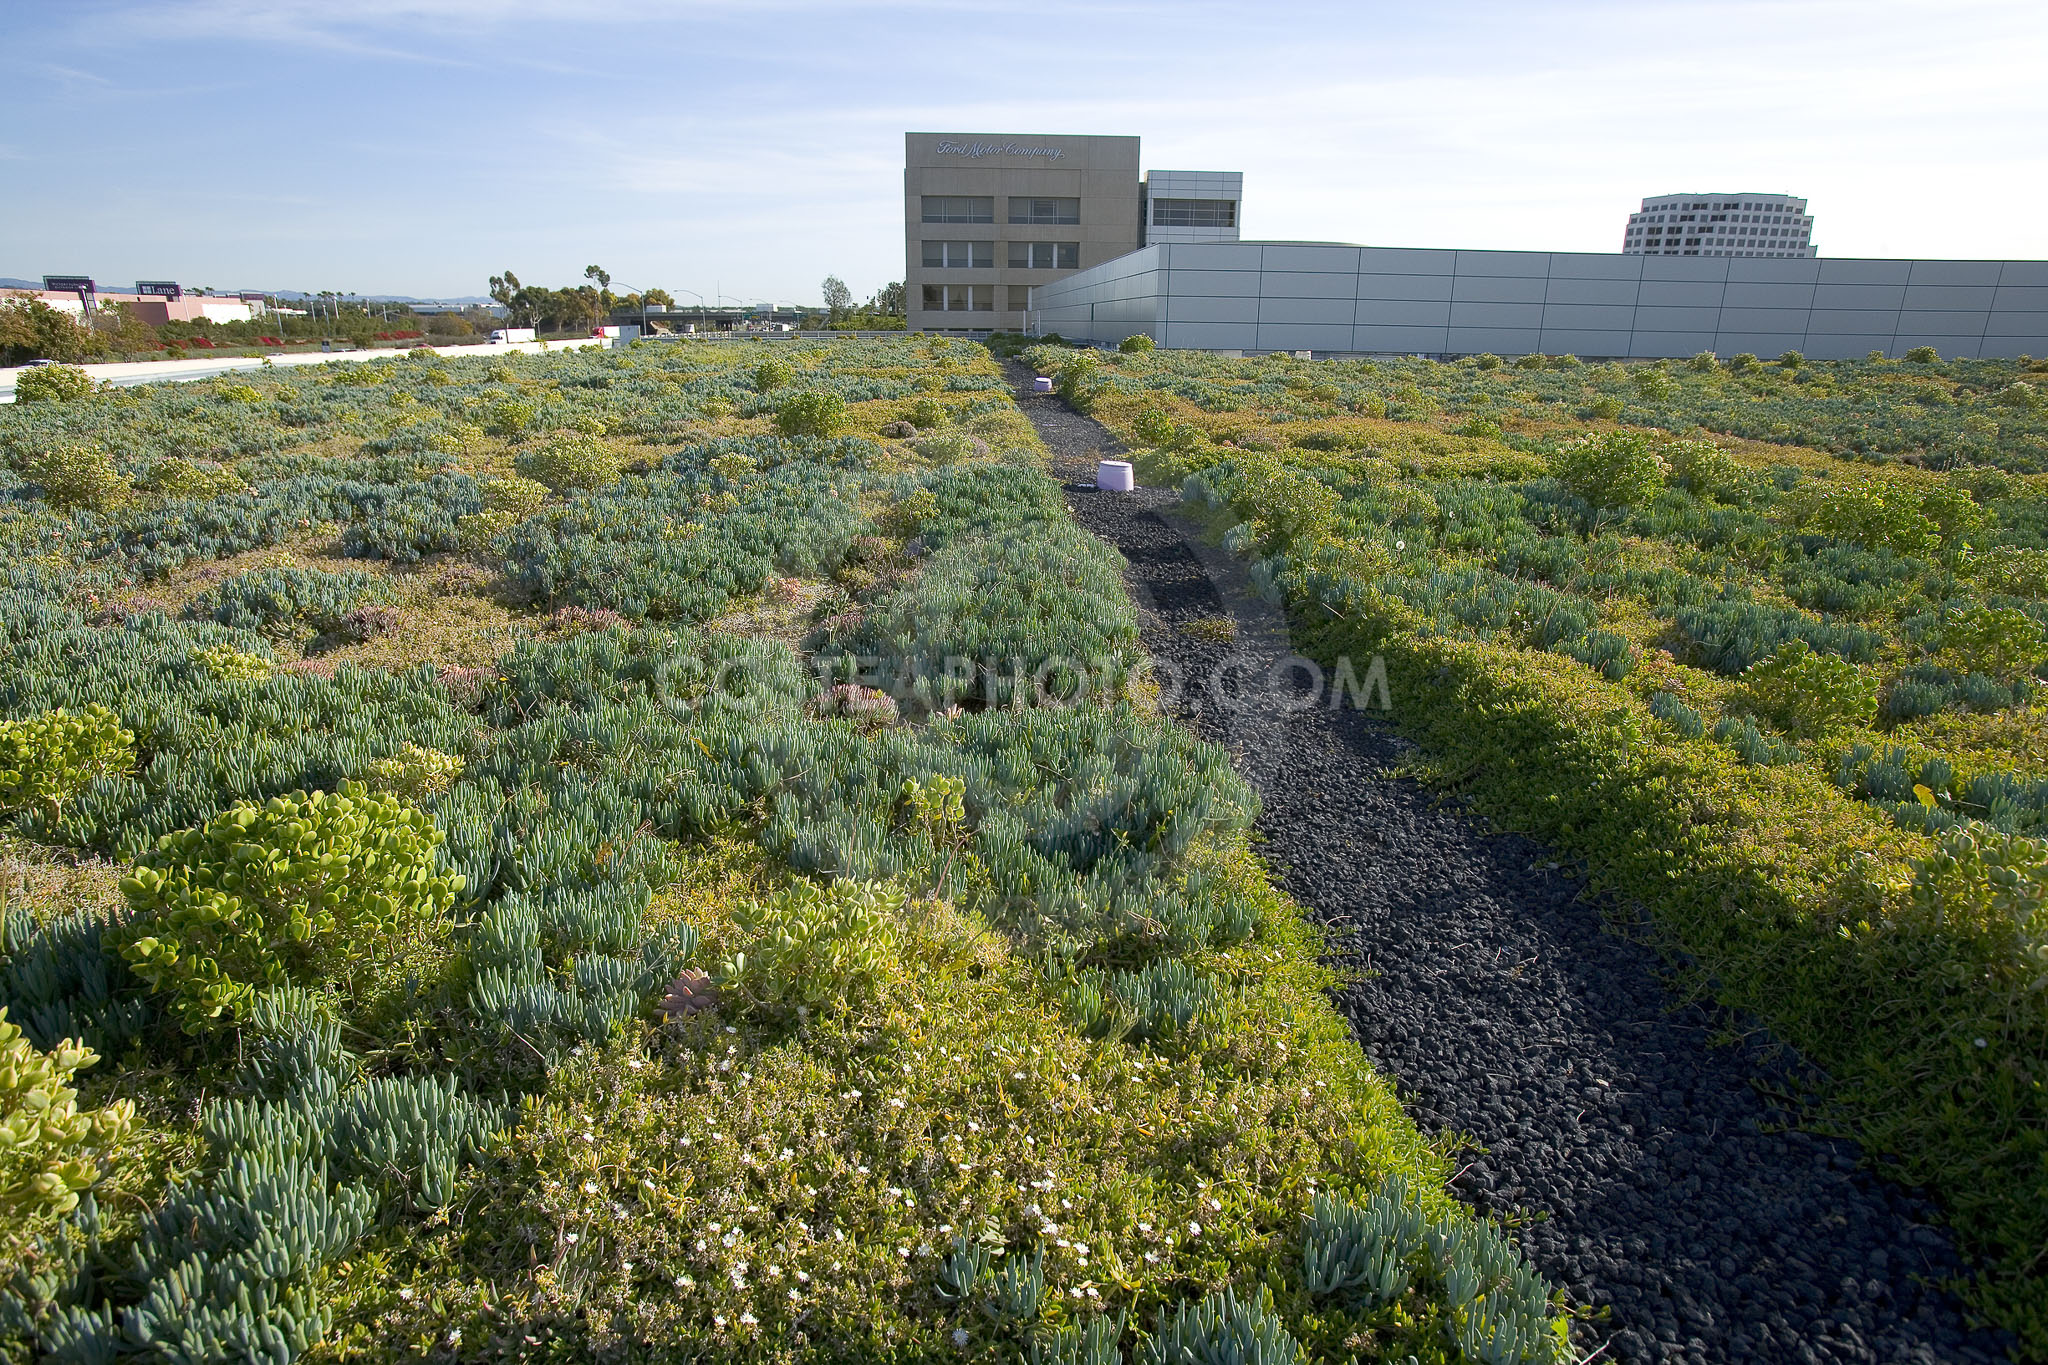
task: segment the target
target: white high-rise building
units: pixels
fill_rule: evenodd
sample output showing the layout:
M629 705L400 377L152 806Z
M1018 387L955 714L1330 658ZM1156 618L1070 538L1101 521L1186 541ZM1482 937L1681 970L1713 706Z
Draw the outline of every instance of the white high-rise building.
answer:
M1793 196L1751 193L1692 193L1643 198L1640 211L1630 215L1622 248L1623 254L1745 257L1810 257L1818 255L1812 239L1813 219L1806 213L1807 201Z

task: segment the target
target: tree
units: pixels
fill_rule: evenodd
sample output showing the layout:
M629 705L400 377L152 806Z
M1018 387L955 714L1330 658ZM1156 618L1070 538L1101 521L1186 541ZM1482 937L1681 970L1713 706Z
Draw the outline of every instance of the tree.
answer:
M851 309L852 301L851 291L845 283L835 275L828 275L822 283L822 300L832 320L836 321Z
M35 298L17 297L0 302L0 364L17 365L32 359L48 359L75 363L100 353L104 346L103 339L64 313Z
M675 301L668 291L657 287L646 290L642 297L643 306L660 306L666 308L673 308Z
M865 305L866 311L876 314L902 316L906 315L904 282L899 281L887 284L877 291Z

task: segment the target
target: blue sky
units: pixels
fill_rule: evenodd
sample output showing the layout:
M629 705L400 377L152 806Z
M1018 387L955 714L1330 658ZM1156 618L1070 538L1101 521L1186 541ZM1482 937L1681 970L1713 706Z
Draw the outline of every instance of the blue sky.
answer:
M1617 250L1624 217L1643 195L1689 190L1787 192L1810 197L1823 256L2048 257L2048 3L1999 0L1381 4L928 0L903 5L779 0L0 0L0 39L12 87L0 123L0 275L89 272L105 283L165 277L196 285L449 295L483 293L488 275L511 267L526 281L565 285L596 261L623 283L751 300L814 300L828 271L862 296L902 274L901 161L904 130L1138 134L1148 167L1243 170L1245 236L1398 245Z

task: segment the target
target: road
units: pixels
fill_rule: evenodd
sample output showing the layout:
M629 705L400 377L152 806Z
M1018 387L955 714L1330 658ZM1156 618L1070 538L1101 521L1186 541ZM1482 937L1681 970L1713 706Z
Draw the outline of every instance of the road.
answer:
M186 382L205 379L241 370L262 369L266 363L263 357L103 363L80 366L95 379L120 388L159 382ZM481 356L518 352L560 351L610 343L604 338L580 338L556 341L442 346L430 348L438 355L450 357ZM268 356L272 368L387 358L406 354L401 349L384 348L319 353ZM0 367L0 404L15 402L16 381L27 367Z

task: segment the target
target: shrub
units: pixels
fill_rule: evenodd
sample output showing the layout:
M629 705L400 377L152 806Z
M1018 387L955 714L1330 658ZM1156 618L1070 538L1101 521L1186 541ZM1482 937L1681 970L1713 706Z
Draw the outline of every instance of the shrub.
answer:
M1753 665L1741 675L1739 694L1742 706L1789 733L1805 737L1820 737L1849 725L1868 724L1874 716L1877 698L1875 683L1861 669L1843 659L1816 653L1805 640L1792 640L1781 647L1769 660Z
M1703 351L1694 355L1687 363L1693 371L1705 373L1712 373L1718 370L1719 364L1717 356L1711 351Z
M266 655L236 650L231 645L194 648L191 656L194 663L207 675L217 681L231 682L268 680L275 670L275 661Z
M54 812L96 778L124 771L133 763L135 739L111 710L95 702L75 716L61 709L31 719L0 721L0 813L32 808Z
M16 381L16 403L67 402L89 397L95 390L94 381L84 369L66 365L47 365L21 371Z
M2048 653L2042 624L2020 609L1978 604L1945 613L1940 624L1941 651L1967 672L1976 673L2005 683L2029 675Z
M1600 420L1612 420L1618 418L1624 409L1620 399L1612 395L1602 395L1589 404L1587 411L1592 418Z
M537 482L558 493L606 488L618 482L623 473L623 465L617 453L595 436L581 433L557 434L538 448L522 453L515 461L515 467L524 478Z
M1733 373L1748 373L1762 368L1759 358L1754 353L1738 353L1730 358L1726 367Z
M947 414L945 407L936 397L926 395L918 398L912 405L909 415L910 422L919 429L928 430L946 424Z
M1704 496L1729 491L1740 485L1743 469L1733 456L1710 441L1683 440L1665 443L1661 452L1669 470L1671 482L1695 494Z
M1935 550L1942 540L1940 526L1924 512L1922 499L1907 488L1881 487L1877 488L1822 488L1807 496L1796 510L1804 513L1802 520L1820 535L1872 549L1889 549L1905 556L1924 556Z
M538 414L534 404L524 399L506 398L494 403L487 411L487 428L502 435L518 435L529 427Z
M753 384L756 392L764 394L793 382L795 375L794 367L785 359L771 358L760 363L753 373Z
M1157 347L1154 339L1146 334L1139 333L1128 336L1121 341L1118 348L1120 352L1128 354L1152 352Z
M484 427L470 422L456 420L448 422L443 429L433 434L429 439L430 448L439 452L454 454L474 453L481 448L487 433Z
M246 484L231 470L211 461L198 461L172 455L156 461L135 485L144 491L167 497L201 500L246 491Z
M444 795L466 767L463 758L406 741L397 754L374 761L364 772L365 783L371 790L388 793L404 801L416 804L429 798Z
M44 500L54 507L105 512L127 500L133 489L115 467L110 457L96 446L57 444L36 452L23 462L22 473L37 487Z
M1632 381L1638 392L1647 399L1657 400L1668 399L1676 393L1677 386L1668 373L1661 368L1651 367L1637 370L1634 374Z
M1777 358L1776 363L1782 368L1788 370L1796 370L1805 364L1805 358L1800 351L1788 349Z
M1552 472L1568 490L1598 510L1624 509L1648 502L1662 484L1664 468L1647 434L1632 430L1587 435L1563 446L1551 461Z
M98 1180L106 1153L131 1129L135 1118L135 1101L120 1099L102 1109L81 1111L73 1077L99 1060L94 1051L68 1038L47 1052L36 1049L0 1006L0 1212L17 1227L40 1215L66 1214L78 1206L80 1195Z
M734 922L749 941L722 964L714 976L721 995L740 998L765 1011L809 1010L838 1011L863 1004L879 987L888 969L887 934L906 903L902 889L881 884L841 882L825 887L805 882L737 912Z
M364 604L390 602L393 593L386 579L359 571L340 573L293 567L255 569L224 581L192 600L185 614L240 629L289 632L304 626L325 634L340 629L346 616Z
M1940 358L1936 348L1928 345L1922 345L1911 348L1905 352L1904 359L1909 362L1925 364L1938 362Z
M533 478L523 477L484 476L478 480L480 494L485 512L502 514L519 520L537 514L546 503L550 490L547 485Z
M2000 405L2031 409L2039 404L2040 396L2034 386L2024 381L2014 381L1996 394L1993 400Z
M942 467L960 464L988 454L989 449L986 443L963 432L951 432L919 440L913 443L919 454L933 463Z
M807 436L825 439L833 437L844 427L846 419L845 401L836 393L825 391L804 391L783 401L776 411L775 420L778 431L787 437Z
M1988 590L2029 598L2048 598L2048 549L2025 549L2013 547L2000 547L1985 551L1971 562L1970 570Z
M1983 960L2001 965L2006 987L2015 997L2035 996L2048 985L2048 841L1978 828L1961 829L1946 836L1930 856L1916 863L1912 895L1915 909L1948 931L1991 940Z
M336 793L298 791L262 804L239 802L200 826L167 834L139 860L120 886L136 917L118 932L120 951L137 975L171 998L171 1008L185 1031L198 1034L247 1017L260 991L290 985L316 989L338 984L345 998L359 997L436 933L464 878L435 871L436 851L444 836L427 815L393 796L372 796L361 784L347 783Z

